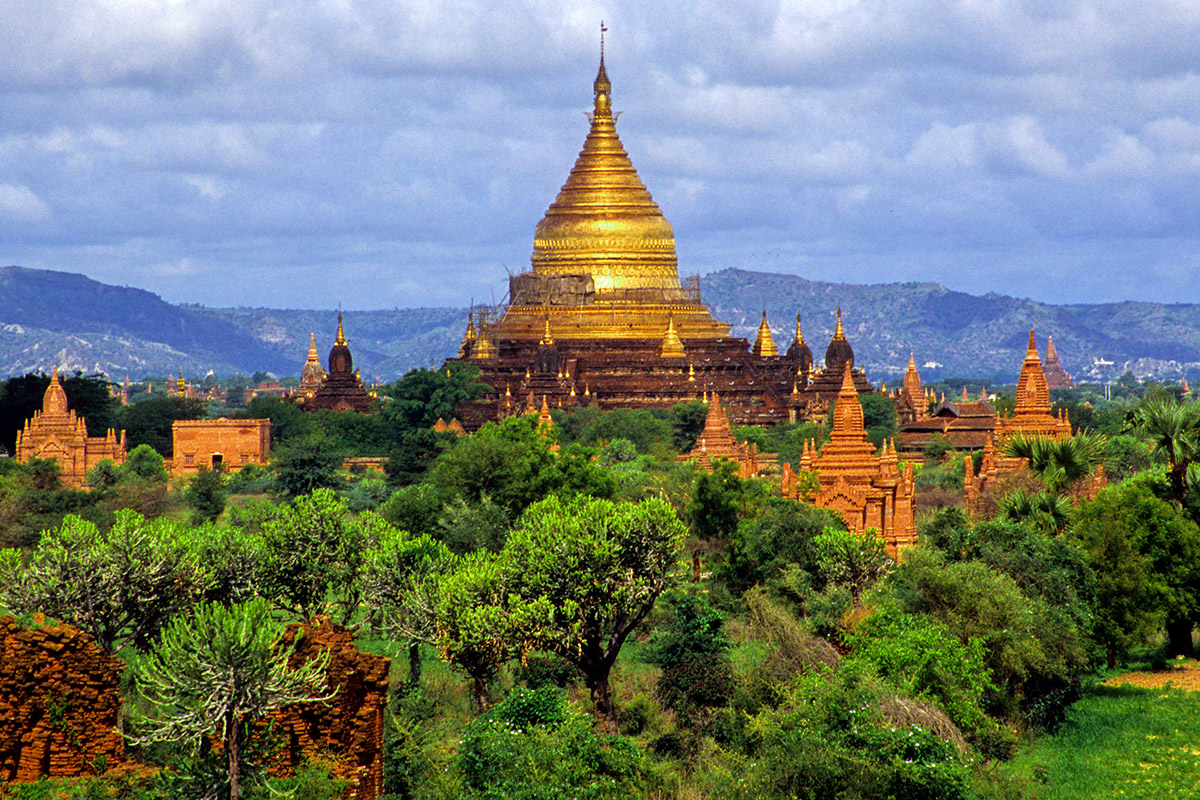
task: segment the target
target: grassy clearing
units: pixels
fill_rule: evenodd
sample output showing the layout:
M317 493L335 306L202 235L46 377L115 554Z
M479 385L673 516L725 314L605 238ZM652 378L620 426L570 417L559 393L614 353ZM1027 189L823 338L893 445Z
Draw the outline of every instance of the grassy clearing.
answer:
M1046 800L1083 800L1087 798L1200 798L1200 693L1171 688L1153 689L1095 684L1087 689L1083 698L1072 708L1067 722L1056 735L1041 738L1007 767L1028 784L1044 784L1035 795Z

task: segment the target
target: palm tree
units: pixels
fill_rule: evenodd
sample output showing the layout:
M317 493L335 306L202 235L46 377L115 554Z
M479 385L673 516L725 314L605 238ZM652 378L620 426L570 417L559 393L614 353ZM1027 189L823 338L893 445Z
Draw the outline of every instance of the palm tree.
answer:
M1015 522L1027 521L1047 533L1056 533L1064 528L1070 520L1071 503L1067 497L1049 491L1029 492L1015 490L1002 497L998 504L1000 518Z
M1031 473L1040 479L1052 494L1061 495L1067 488L1090 475L1107 453L1107 439L1100 435L1084 431L1068 438L1055 439L1018 433L1007 440L1005 447L1005 456L1027 459Z
M1152 442L1154 449L1162 452L1166 457L1172 497L1176 502L1183 503L1189 484L1189 468L1200 456L1200 403L1194 402L1180 404L1173 398L1157 398L1144 401L1133 413L1131 421L1126 427L1140 432L1142 436Z

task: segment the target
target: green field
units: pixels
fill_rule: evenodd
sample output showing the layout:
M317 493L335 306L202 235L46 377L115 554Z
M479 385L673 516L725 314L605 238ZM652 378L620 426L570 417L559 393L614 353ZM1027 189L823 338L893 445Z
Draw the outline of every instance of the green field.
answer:
M1055 735L1042 737L1009 766L1017 773L1043 785L1036 795L1047 800L1081 800L1085 798L1173 798L1200 798L1200 693L1174 689L1146 689L1127 686L1111 687L1098 684L1088 687L1083 698L1072 708L1066 724Z

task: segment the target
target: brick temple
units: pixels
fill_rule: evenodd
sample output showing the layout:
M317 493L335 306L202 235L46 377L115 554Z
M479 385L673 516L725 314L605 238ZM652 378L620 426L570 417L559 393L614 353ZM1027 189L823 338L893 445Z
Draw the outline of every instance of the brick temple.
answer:
M486 422L525 412L532 394L535 409L544 400L550 407L661 408L719 393L734 424L761 424L821 418L838 392L847 366L858 393L874 391L862 370L854 370L854 354L840 320L825 354L824 369L817 369L797 319L794 337L785 352L780 351L765 313L754 342L729 335L729 325L715 319L702 299L698 279L680 282L673 230L638 175L616 132L609 81L602 54L595 82L590 127L582 149L559 194L535 228L531 270L511 277L506 304L471 311L457 359L478 366L488 390L480 400L460 410L464 426L471 431Z
M64 487L78 489L84 486L87 472L102 460L109 459L116 464L123 463L126 455L124 433L109 429L104 437L88 437L85 420L68 407L67 397L54 366L50 383L44 395L42 406L17 434L16 445L16 457L19 462L26 462L33 458L52 459L60 466L60 481Z
M867 438L862 410L851 369L847 365L834 411L830 439L818 453L815 441L811 446L806 442L800 469L817 472L819 486L813 504L839 512L851 531L861 534L873 528L884 541L889 555L897 557L902 549L916 543L917 535L913 512L914 470L910 462L901 472L895 446L885 442L879 454ZM798 482L787 463L783 467L782 495L800 500Z

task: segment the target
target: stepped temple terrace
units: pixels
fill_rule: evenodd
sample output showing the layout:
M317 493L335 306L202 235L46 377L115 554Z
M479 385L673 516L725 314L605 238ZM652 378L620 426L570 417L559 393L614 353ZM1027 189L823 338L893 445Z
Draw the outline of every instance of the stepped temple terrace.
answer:
M839 310L837 329L826 351L824 369L818 370L797 318L794 339L782 354L764 312L755 342L729 336L730 326L714 318L702 299L698 279L680 281L673 229L641 180L617 134L602 44L589 130L580 153L559 194L535 228L530 270L510 278L507 303L471 311L457 359L477 365L490 390L478 401L460 411L467 430L547 403L551 407L665 407L719 393L734 424L761 424L821 418L840 389L846 366L859 393L874 391L861 370L853 370L854 354L842 328Z
M63 486L78 489L84 486L87 472L103 459L110 459L116 464L123 463L126 455L124 433L109 429L104 437L88 437L84 419L68 408L68 400L55 367L52 372L51 382L44 395L42 409L26 422L16 439L16 456L18 461L26 462L34 458L56 460L60 469L60 479Z

